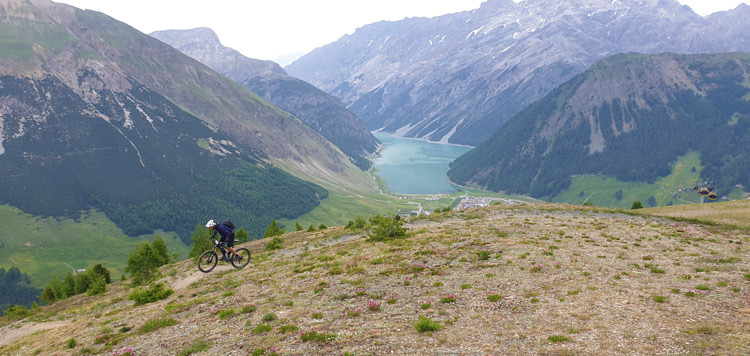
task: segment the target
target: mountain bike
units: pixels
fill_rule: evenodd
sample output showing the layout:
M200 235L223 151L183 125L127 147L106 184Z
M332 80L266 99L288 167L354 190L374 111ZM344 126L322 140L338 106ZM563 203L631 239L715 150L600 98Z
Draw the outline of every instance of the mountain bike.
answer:
M214 241L214 247L210 250L203 252L198 259L198 269L202 272L207 273L213 270L216 266L219 260L226 261L230 261L235 268L243 268L249 263L251 255L248 249L244 248L235 249L236 253L230 260L227 255L232 253L228 251L228 250L225 244L215 239L211 239ZM217 252L221 253L221 259Z

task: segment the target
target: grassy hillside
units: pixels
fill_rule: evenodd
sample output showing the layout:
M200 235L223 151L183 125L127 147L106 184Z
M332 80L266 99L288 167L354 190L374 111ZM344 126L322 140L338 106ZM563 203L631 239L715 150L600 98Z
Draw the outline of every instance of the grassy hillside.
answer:
M544 355L743 354L750 346L746 325L750 314L746 297L750 285L749 234L726 227L563 205L508 205L429 216L408 222L409 237L389 242L366 242L362 233L337 227L311 233L296 232L283 235L282 250L264 251L264 239L244 244L254 252L251 265L239 271L224 265L208 275L198 272L192 260L164 266L162 282L175 292L164 300L137 306L126 296L132 291L123 283L114 283L102 297L77 296L45 307L18 321L6 320L0 326L0 353L13 355L56 354L112 355L130 350L136 354L258 354L294 355L467 354Z
M292 115L276 107L241 86L165 44L97 11L83 10L45 0L35 1L11 0L0 3L0 12L5 20L0 25L0 109L3 114L4 153L0 157L0 204L8 204L35 215L77 218L80 210L100 209L129 235L145 234L160 228L177 231L187 243L195 221L227 217L245 226L255 235L261 234L272 219L296 217L313 209L328 192L303 180L316 180L328 182L355 181L347 172L359 170L334 145ZM286 172L273 165L294 162Z
M689 220L707 224L723 226L729 226L741 229L750 230L750 200L741 200L737 201L715 204L705 204L676 207L664 207L645 209L641 211L641 213L654 216L659 216L668 217L680 220Z
M35 286L40 287L49 282L55 272L60 278L73 269L88 269L99 263L111 270L114 279L118 280L123 273L129 254L137 244L147 241L153 241L155 234L144 235L136 237L129 237L101 212L93 211L85 213L77 220L62 218L40 217L24 213L15 208L4 205L0 207L0 267L7 269L14 266L28 274ZM174 233L156 232L167 244L170 254L177 252L181 258L186 258L189 250Z
M510 195L477 189L454 186L460 190L452 194L435 195L417 194L402 194L389 191L383 178L376 175L378 170L372 170L356 175L360 179L353 181L361 184L347 190L344 185L335 186L327 185L323 182L315 182L326 187L330 192L328 198L321 201L320 205L308 213L294 219L280 219L279 222L286 226L288 231L294 230L295 223L300 223L305 229L310 225L317 227L321 224L329 226L342 226L359 216L366 219L377 214L414 214L421 206L423 210L431 212L435 210L455 206L462 196L466 195L471 196L490 197L498 199L526 202L534 202L536 199L515 195ZM377 193L365 185L374 179L377 185Z
M552 202L578 205L587 202L596 206L623 209L629 209L634 201L640 201L646 208L650 197L654 197L655 206L662 206L700 203L701 199L697 191L691 189L701 182L700 176L703 169L698 152L693 151L681 157L673 164L671 173L667 176L659 179L652 184L637 182L624 182L613 177L605 176L578 175L571 179L570 187L551 199ZM733 187L729 195L729 199L744 199L744 193L741 188ZM617 199L616 194L620 189L622 193L621 199ZM687 187L687 191L679 191Z

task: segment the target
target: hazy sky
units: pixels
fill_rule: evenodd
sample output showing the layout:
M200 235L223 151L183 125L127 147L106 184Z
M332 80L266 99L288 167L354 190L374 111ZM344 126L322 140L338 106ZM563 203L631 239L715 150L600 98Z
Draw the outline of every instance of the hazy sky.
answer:
M252 58L275 60L281 56L298 52L306 53L316 48L335 41L344 35L353 33L359 27L382 20L396 21L408 17L429 17L478 8L482 0L256 0L54 0L81 8L97 10L126 23L145 33L169 29L190 29L198 27L209 27L215 31L224 45L231 47ZM688 5L699 14L705 16L717 11L732 9L743 2L750 4L750 0L677 0Z

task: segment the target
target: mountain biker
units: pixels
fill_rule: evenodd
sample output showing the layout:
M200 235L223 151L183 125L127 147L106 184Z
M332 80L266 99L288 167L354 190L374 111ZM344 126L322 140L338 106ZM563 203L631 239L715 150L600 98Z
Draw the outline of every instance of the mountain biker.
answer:
M219 242L224 243L231 254L229 258L230 259L237 255L237 254L233 247L235 240L235 230L228 226L222 223L218 222L214 220L209 220L205 226L214 232L211 237L213 240L217 233L221 236Z

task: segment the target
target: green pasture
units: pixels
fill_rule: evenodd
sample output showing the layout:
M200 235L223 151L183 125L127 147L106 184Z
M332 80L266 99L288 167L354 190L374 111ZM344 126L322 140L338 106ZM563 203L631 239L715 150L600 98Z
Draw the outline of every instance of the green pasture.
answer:
M572 179L570 187L553 198L550 202L580 205L586 202L596 206L623 209L630 209L633 202L639 201L647 208L650 195L655 198L656 206L662 206L686 204L696 204L701 202L701 198L697 192L691 189L700 181L700 175L703 168L700 163L700 156L698 152L691 152L681 157L673 165L671 174L652 183L624 182L612 177L604 176L578 176ZM741 199L743 194L742 190L735 187L729 195L730 199ZM622 190L622 199L617 199L615 195L618 190Z
M186 258L190 248L184 245L174 233L158 231L153 234L134 237L126 236L104 213L97 211L84 212L80 219L74 219L34 216L7 205L0 205L0 268L18 267L23 273L28 273L34 286L40 287L46 284L54 274L61 278L71 270L88 269L99 263L111 270L114 279L118 279L123 274L129 254L137 244L147 241L151 242L157 234L163 238L169 249L170 254L177 252L181 259Z
M377 170L373 169L368 172L376 180L379 190L384 193L374 192L366 192L360 191L352 192L329 190L329 197L323 200L320 205L309 213L295 219L281 219L276 221L283 225L287 231L293 231L296 221L305 228L311 225L317 227L321 224L328 226L343 226L359 216L367 219L377 214L392 214L409 213L418 210L417 202L421 204L424 210L432 211L452 206L464 195L511 199L533 203L534 199L520 196L492 192L474 188L467 188L456 186L457 191L452 194L431 195L419 194L402 194L388 191L385 181L377 174Z
M356 216L360 216L366 219L377 214L397 213L401 210L407 210L416 209L416 205L406 203L406 202L375 193L361 193L349 194L341 192L329 191L329 197L321 201L321 204L310 212L295 219L281 219L277 221L283 225L288 232L294 230L295 222L298 222L305 228L311 225L317 227L321 224L328 226L345 226L350 220L354 220Z

